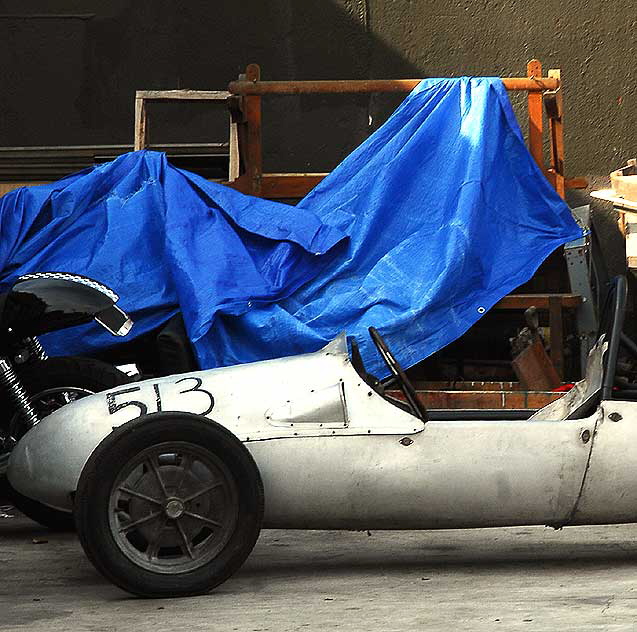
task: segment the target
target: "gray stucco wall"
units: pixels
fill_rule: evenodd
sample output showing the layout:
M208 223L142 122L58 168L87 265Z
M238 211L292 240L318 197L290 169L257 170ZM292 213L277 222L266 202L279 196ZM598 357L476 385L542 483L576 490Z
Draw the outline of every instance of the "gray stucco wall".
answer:
M448 76L464 74L521 75L529 58L539 57L547 68L561 66L565 83L567 173L571 175L604 175L635 153L637 100L633 68L637 15L634 2L515 0L271 0L107 0L0 0L0 70L3 82L3 97L0 101L0 146L125 143L132 138L134 90L184 87L221 89L250 61L261 63L265 78L338 78ZM266 105L266 157L272 168L329 169L383 119L397 99L377 96L279 98ZM163 106L154 119L152 135L159 141L195 141L223 134L223 114L198 106L187 110Z

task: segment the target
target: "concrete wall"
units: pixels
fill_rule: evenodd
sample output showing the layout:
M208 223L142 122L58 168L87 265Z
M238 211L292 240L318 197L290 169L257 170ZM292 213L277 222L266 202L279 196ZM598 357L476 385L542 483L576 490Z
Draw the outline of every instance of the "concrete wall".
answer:
M0 146L123 143L132 139L133 97L135 89L222 88L250 61L261 63L265 78L336 78L403 77L472 74L519 75L530 57L540 58L547 68L561 66L565 83L567 173L571 175L604 175L637 152L637 100L633 67L637 33L634 3L629 0L605 1L481 0L153 0L0 0L0 69L4 92L0 104ZM281 98L266 104L266 166L272 168L329 169L375 127L397 101L386 97L325 97ZM202 105L186 109L157 105L150 140L179 141L213 140L226 132L223 115Z

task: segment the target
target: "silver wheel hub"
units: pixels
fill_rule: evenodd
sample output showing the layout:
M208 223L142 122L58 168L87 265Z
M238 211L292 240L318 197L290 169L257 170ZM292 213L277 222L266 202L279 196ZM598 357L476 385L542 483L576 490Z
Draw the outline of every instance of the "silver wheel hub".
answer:
M192 571L206 564L222 551L234 532L239 508L237 486L231 473L221 459L211 452L191 442L170 441L149 446L131 459L121 470L112 487L109 503L109 524L116 544L122 553L139 567L156 573L177 574Z
M166 516L170 519L176 519L180 518L183 514L185 510L184 504L181 500L176 498L172 498L167 501L164 509Z

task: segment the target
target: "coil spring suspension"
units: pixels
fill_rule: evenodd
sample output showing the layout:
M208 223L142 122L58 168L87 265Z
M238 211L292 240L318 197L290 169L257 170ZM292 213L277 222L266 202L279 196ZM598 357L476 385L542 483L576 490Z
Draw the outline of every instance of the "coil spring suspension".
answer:
M30 429L38 423L39 418L35 410L31 404L27 393L11 364L4 358L0 358L0 383L7 391L17 410L20 414Z
M26 344L27 343L30 354L35 358L42 361L43 361L49 358L39 340L35 337L30 337L25 340Z

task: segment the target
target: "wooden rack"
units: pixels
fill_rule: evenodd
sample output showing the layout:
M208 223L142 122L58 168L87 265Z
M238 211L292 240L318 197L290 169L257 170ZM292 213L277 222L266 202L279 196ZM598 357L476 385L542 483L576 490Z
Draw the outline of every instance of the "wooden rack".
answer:
M232 96L229 100L232 120L237 126L240 161L240 175L229 185L243 192L267 198L301 198L328 174L322 173L263 173L262 123L261 98L272 95L295 95L299 94L409 92L419 83L420 79L381 80L289 81L260 81L260 67L256 64L249 64L244 75L229 84L228 91ZM528 95L528 139L530 152L551 183L563 198L566 188L581 188L587 186L584 179L565 179L562 109L562 84L559 69L550 70L547 77L542 76L542 66L538 60L531 60L527 65L527 77L502 78L506 89L510 91L526 91ZM545 166L544 151L543 105L546 110L548 125L550 152L549 165Z
M153 102L185 101L194 102L202 101L228 103L231 96L229 92L224 91L187 90L148 90L136 91L135 102L134 147L135 151L148 147L148 111L147 104ZM237 127L231 116L229 130L229 170L228 177L229 181L235 180L239 175L239 159L238 152Z

